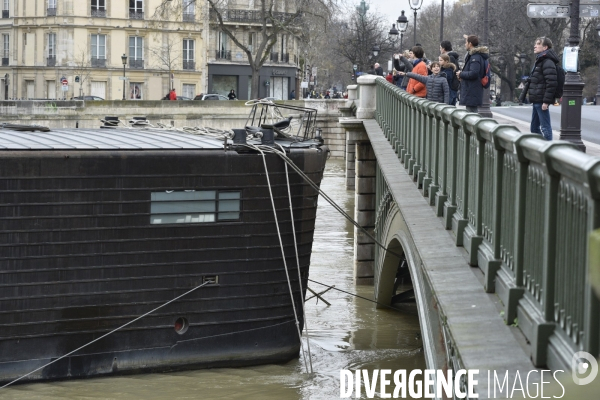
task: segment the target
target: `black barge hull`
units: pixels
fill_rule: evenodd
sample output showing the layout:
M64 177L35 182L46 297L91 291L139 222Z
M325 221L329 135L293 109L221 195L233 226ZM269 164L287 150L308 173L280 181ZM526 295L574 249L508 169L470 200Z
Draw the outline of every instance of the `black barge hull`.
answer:
M97 342L19 381L78 378L124 373L252 365L287 361L298 356L300 345L262 158L257 152L238 152L221 148L206 150L74 150L0 151L0 383L10 382L89 342L207 281L208 285ZM153 204L153 193L200 192L239 193L239 217L218 200L213 216L199 222L155 223L161 208ZM317 204L317 192L292 170L289 175L303 288L306 289ZM276 155L266 155L296 309L302 310L284 164ZM288 152L293 161L317 184L321 183L326 151L314 146Z

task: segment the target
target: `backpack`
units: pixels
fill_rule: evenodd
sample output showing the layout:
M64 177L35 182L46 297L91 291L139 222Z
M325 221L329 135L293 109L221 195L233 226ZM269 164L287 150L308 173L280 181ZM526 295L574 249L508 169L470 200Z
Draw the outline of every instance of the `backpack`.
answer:
M453 76L450 86L450 89L454 91L458 91L460 88L460 81L458 77L457 78L456 73L454 73ZM458 72L458 67L457 70Z
M491 73L489 60L485 59L483 64L484 70L484 75L481 79L481 83L483 88L489 88L491 83Z
M557 77L557 86L556 91L554 97L556 98L560 98L563 96L563 92L565 80L566 73L565 71L560 64L556 63Z

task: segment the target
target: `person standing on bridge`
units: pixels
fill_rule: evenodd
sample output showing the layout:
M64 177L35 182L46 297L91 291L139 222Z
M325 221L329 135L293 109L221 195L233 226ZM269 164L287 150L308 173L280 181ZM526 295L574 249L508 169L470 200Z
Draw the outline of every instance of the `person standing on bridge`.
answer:
M461 80L460 91L460 97L459 104L465 106L468 112L478 113L478 109L483 103L483 93L484 89L480 79L485 75L484 66L485 60L489 58L489 51L487 47L483 46L479 46L479 41L477 36L473 35L468 35L465 40L465 48L467 51L464 67L462 71L457 71L456 76Z
M414 58L413 62L413 66L412 73L421 75L428 76L428 69L426 64L422 59L424 52L422 47L418 46L414 46L411 50ZM416 80L411 78L408 82L407 93L415 95L415 96L425 98L427 94L427 90L425 84Z
M413 58L412 52L406 50L401 54L395 54L393 58L394 67L396 71L401 72L411 72L413 68L412 62ZM396 83L401 89L406 90L407 86L408 86L409 78L407 77L402 78L401 75L397 74Z
M558 85L558 77L556 65L559 62L558 57L552 49L552 41L546 37L536 38L534 46L534 53L536 57L535 63L527 83L520 100L524 100L524 95L528 92L529 96L529 100L532 105L532 116L530 132L540 134L548 141L552 140L552 131L549 108L550 105L554 104L555 95Z
M441 72L441 67L439 62L432 62L430 66L431 66L432 75L424 76L411 72L405 74L411 78L418 81L426 85L426 96L427 100L433 101L445 104L449 104L449 96L450 92L449 87L445 73ZM404 72L399 72L400 75L404 75Z

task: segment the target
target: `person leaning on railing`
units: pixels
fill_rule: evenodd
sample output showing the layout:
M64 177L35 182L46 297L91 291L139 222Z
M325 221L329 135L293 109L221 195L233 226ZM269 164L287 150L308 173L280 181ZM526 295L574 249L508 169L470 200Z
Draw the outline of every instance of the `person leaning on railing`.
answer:
M411 61L414 58L411 51L406 50L401 54L395 54L393 58L394 65L394 69L398 72L411 72L413 68L413 65ZM395 78L397 86L406 91L408 84L409 78L405 76L401 77L398 73L397 75L395 75L399 78Z
M412 74L418 74L424 76L428 76L428 69L426 63L421 59L424 55L424 51L422 47L418 46L414 46L411 50L415 58L413 62L413 67ZM427 94L427 90L425 84L415 79L410 78L406 91L411 94L415 95L415 96L424 98Z
M440 62L431 62L430 68L431 66L432 75L423 76L412 72L405 74L411 78L411 80L415 80L425 84L426 88L426 96L427 100L433 101L445 104L449 103L450 90L446 76L441 70ZM404 75L404 73L400 71L399 75Z

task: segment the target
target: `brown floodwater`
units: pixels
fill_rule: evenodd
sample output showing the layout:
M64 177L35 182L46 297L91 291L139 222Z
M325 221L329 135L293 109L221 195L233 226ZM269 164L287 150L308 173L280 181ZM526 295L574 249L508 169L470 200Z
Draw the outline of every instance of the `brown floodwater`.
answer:
M161 373L19 385L0 390L0 399L25 399L30 400L53 399L191 399L324 400L340 398L340 369L377 369L425 369L419 321L415 311L400 312L387 309L376 309L373 303L332 289L323 296L331 305L312 299L306 303L308 334L312 356L313 374L306 373L302 356L282 365L268 365L246 368L201 370L172 373ZM326 202L320 198L311 263L310 279L368 298L373 298L373 286L356 286L353 277L353 227ZM354 192L345 190L344 165L343 161L329 160L322 184L322 189L352 216L354 206ZM318 292L326 288L311 282L308 286ZM307 337L305 330L304 334L305 350Z

